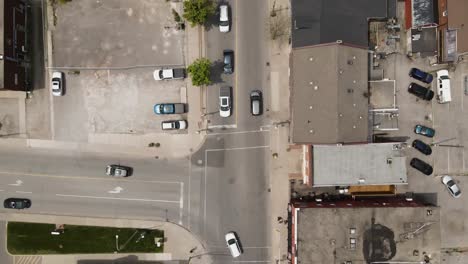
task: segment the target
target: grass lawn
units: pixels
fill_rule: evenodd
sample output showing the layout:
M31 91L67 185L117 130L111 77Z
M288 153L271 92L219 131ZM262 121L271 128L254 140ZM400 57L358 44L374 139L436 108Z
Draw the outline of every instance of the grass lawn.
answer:
M65 225L63 234L57 235L51 235L51 232L55 230L55 224L26 223L22 222L8 222L7 247L8 251L12 254L82 254L105 253L112 253L117 251L116 244L116 235L119 235L118 242L119 252L126 253L159 253L163 252L163 245L156 247L154 237L164 238L164 233L160 230L146 230L140 229L88 226ZM140 234L146 231L144 238L140 238Z

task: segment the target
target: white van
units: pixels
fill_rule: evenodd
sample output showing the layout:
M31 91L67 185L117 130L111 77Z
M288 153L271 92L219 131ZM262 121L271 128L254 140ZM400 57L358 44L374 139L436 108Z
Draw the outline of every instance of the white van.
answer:
M225 33L229 32L230 30L229 23L230 25L229 16L229 10L228 5L224 4L219 6L219 15L220 13L219 22L219 28L220 32Z
M447 70L440 70L438 71L437 72L437 90L436 88L437 94L437 98L439 103L446 103L451 101L451 93L450 80L449 75Z

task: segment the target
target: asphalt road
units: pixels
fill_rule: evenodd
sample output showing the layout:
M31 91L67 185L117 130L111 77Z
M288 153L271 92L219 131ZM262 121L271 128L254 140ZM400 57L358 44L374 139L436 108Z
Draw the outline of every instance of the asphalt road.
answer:
M206 89L207 107L207 117L210 121L209 128L216 133L224 131L219 129L239 130L256 130L266 124L265 118L252 116L250 112L250 92L254 90L263 91L265 117L269 106L269 84L267 78L268 69L267 62L268 53L267 30L268 1L252 1L242 0L240 1L223 1L229 4L232 16L231 31L227 33L220 33L215 21L211 21L214 25L207 28L206 37L206 53L208 58L214 62L215 68L212 74L213 84ZM226 119L219 116L219 90L220 86L231 86L233 93L233 102L232 115ZM222 74L223 64L223 50L233 50L235 55L234 64L234 73L230 75Z
M32 202L32 208L23 212L59 215L92 216L99 217L156 220L169 220L176 223L185 224L187 215L185 206L188 202L185 187L188 183L189 167L188 159L174 160L153 160L135 159L123 156L117 157L105 157L88 153L78 153L66 151L50 151L25 148L27 149L0 149L0 197L4 199L10 197L30 198ZM115 178L105 175L105 165L117 163L130 166L134 168L133 176L125 178ZM0 209L6 211L9 209Z

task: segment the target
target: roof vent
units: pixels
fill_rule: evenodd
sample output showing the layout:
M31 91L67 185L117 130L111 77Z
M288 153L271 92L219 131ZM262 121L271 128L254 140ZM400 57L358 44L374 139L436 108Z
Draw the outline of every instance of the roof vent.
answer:
M336 40L337 45L338 44L342 44L344 42L341 40Z
M318 90L319 87L316 85L314 86L314 90Z
M347 63L349 65L353 65L353 60L348 60Z
M359 178L358 180L358 184L364 184L365 183L365 179L363 178Z
M309 57L309 61L313 61L315 59L313 57Z

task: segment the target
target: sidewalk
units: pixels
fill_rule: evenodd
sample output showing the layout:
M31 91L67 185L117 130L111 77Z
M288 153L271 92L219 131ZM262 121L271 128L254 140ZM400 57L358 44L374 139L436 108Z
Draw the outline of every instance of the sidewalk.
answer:
M35 214L0 214L0 220L9 221L61 224L84 225L135 228L144 228L164 230L165 238L164 249L164 253L154 254L156 253L146 254L94 254L72 255L42 255L42 264L57 264L68 263L72 264L79 260L90 259L99 260L125 258L130 256L139 260L188 260L190 257L204 252L204 245L191 233L187 229L169 222L116 219L81 217L65 216L58 216ZM189 263L197 264L208 259L206 258L199 260L195 258ZM190 253L191 249L194 252Z
M271 155L275 154L276 158L272 157L270 166L271 172L271 197L272 197L270 210L271 220L271 233L272 263L287 263L288 227L286 220L288 215L288 206L290 194L290 185L288 177L289 157L290 154L288 141L289 137L289 125L285 124L284 126L272 127L270 134ZM290 111L289 107L290 103L289 77L287 73L289 72L289 57L291 48L286 39L280 40L270 40L270 61L271 77L270 81L271 89L271 101L270 116L273 123L284 122L290 120ZM269 0L270 11L275 5L275 10L281 10L281 15L287 16L290 22L290 4L289 0ZM278 217L282 217L283 221L278 221Z

